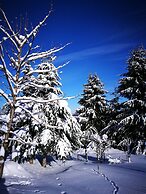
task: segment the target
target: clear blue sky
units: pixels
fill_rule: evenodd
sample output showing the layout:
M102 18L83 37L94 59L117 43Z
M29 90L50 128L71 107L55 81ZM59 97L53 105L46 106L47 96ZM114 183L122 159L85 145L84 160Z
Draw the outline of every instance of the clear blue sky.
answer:
M62 69L63 73L60 75L62 79L61 81L63 85L62 89L66 97L69 96L81 94L83 89L83 84L86 84L89 73L96 73L105 85L105 89L109 91L109 94L113 92L118 83L121 74L125 72L126 62L130 54L131 50L140 45L146 46L146 0L68 0L54 0L50 1L44 0L27 0L23 1L17 0L0 0L0 7L4 10L11 21L15 22L16 17L25 16L27 15L29 22L35 26L47 13L50 8L51 1L53 4L53 12L47 22L47 24L40 32L37 41L41 47L45 50L54 46L63 45L71 41L71 44L58 54L57 65L64 63L65 61L72 60L67 66ZM75 99L68 102L73 111L78 107L77 103L78 99Z

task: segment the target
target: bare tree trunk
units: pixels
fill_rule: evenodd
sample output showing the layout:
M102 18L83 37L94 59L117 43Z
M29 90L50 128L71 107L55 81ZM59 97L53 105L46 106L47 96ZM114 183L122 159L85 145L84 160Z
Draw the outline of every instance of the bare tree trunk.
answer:
M27 158L30 158L28 160L30 164L33 164L34 163L34 159L32 155L31 155Z
M87 148L85 148L85 157L87 163L88 161L88 157Z
M46 156L43 156L42 162L42 166L45 167L46 167L47 163L47 159Z
M2 143L1 150L3 147L3 153L0 157L0 178L2 178L3 174L4 167L5 161L7 157L8 147L8 141L7 140L4 140L3 145ZM6 134L5 137L5 139L7 138L8 134Z
M100 151L100 145L98 144L96 144L96 152L97 160L99 161L101 156Z
M0 179L1 179L3 175L4 165L4 157L2 156L0 156Z
M126 157L129 163L131 162L131 149L130 148L131 142L132 141L128 140L127 145L127 152Z

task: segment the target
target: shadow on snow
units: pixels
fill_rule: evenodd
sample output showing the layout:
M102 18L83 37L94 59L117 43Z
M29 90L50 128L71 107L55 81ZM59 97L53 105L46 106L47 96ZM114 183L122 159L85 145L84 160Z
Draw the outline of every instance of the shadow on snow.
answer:
M8 189L7 191L7 186L5 184L5 180L6 179L2 178L0 180L0 193L3 194L9 194Z

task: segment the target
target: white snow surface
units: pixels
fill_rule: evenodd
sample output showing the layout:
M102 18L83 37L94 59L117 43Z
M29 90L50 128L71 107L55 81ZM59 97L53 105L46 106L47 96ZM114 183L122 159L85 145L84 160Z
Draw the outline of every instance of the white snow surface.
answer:
M15 162L11 161L7 161L5 164L4 171L4 176L14 177L25 178L29 178L30 176L29 172L26 171L22 166Z
M96 161L95 152L90 148L88 151L88 162L85 162L84 151L82 148L72 155L72 159L65 162L55 160L49 165L45 168L41 167L40 163L36 159L33 165L27 163L21 164L21 165L11 161L7 161L5 165L4 172L4 178L0 183L0 194L32 194L36 193L53 194L145 194L146 192L145 181L146 183L146 156L138 155L136 156L132 155L132 162L130 163L127 162L125 153L121 151L113 149L109 149L106 153L106 157L110 157L115 159L120 158L121 163L116 163L110 164L107 162L100 163Z

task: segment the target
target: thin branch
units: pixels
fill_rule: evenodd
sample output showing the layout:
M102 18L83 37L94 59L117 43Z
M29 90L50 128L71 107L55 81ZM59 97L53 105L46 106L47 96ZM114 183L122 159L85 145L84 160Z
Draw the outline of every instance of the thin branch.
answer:
M32 113L33 112L31 112L27 109L22 106L18 105L19 106L15 106L20 108L31 115L31 117L32 117L40 124L41 124L40 120L37 119Z
M27 39L26 37L21 44L22 47L28 40L31 36L36 36L38 32L38 31L42 25L43 25L50 15L52 11L51 9L49 12L43 20L27 35Z
M12 28L3 10L0 8L0 12L1 11L6 22L9 29L13 35L18 44L20 44L20 42Z
M30 116L40 124L42 124L39 119L38 119L34 116L32 112L31 112L27 109L22 106L18 105L17 107L21 108L21 109L30 114ZM50 128L54 128L57 129L55 128L59 129L63 129L61 128L62 127L54 126L47 124L47 127Z
M19 90L18 93L23 90L24 87L28 86L32 86L43 89L53 89L55 88L50 86L44 85L39 84L41 85L37 84L36 84L30 81L30 82L25 83Z
M19 49L16 43L13 39L12 37L14 36L15 38L16 34L12 35L11 35L1 26L0 25L0 30L7 35L7 36L15 46L18 51Z
M56 49L56 48L51 49L47 51L38 53L33 53L29 55L28 54L27 60L28 62L43 58L50 56L55 53L58 52L63 49L68 45L71 43L67 43L67 44L61 47Z
M59 66L60 67L55 68L54 66L54 68L50 70L51 69L45 70L34 70L30 71L25 75L30 75L34 73L49 73L57 70L64 67L65 66L71 62L69 61L65 63L64 64Z
M11 91L12 93L13 98L15 93L14 90L14 89L11 83L9 75L7 71L7 69L5 61L1 53L0 54L0 59L2 63L4 72L5 75ZM0 48L1 50L2 45L0 45L1 46Z
M22 67L26 64L26 60L30 53L32 49L32 47L34 40L34 36L30 44L29 45L28 51L27 51L25 55L22 59L21 63L21 67Z
M68 100L77 98L77 96L73 96L71 97L62 97L54 99L45 100L41 99L40 100L32 97L16 97L16 101L19 102L17 101L26 102L33 102L31 101L38 103L47 103L55 101L64 100Z
M12 131L9 132L17 137L17 139L11 138L9 138L9 140L21 142L20 143L27 145L25 144L32 145L38 145L30 142L28 142L24 141L21 137L18 136L20 135L16 135L18 134Z
M0 95L4 97L9 104L11 105L11 101L6 93L1 89L0 90Z
M6 69L7 71L7 73L10 78L14 83L15 81L14 76L12 75L8 69ZM5 50L5 51L9 59L10 61L11 59L6 49ZM0 71L1 69L4 73L4 70L3 65L0 65Z

